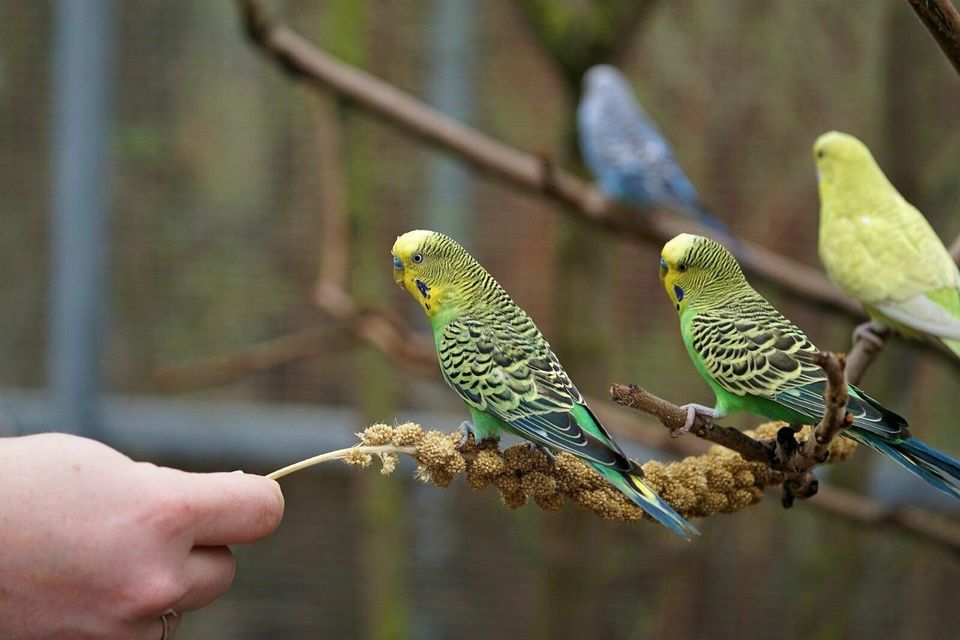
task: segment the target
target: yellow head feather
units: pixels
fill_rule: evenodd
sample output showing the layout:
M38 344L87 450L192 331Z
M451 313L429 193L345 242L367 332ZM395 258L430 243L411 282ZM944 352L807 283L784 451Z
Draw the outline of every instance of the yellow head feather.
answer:
M736 260L728 250L719 243L706 237L683 233L673 238L664 245L661 253L660 276L668 296L679 313L683 313L689 304L695 304L699 309L713 305L723 305L730 296L749 287Z
M693 246L702 237L690 234L682 233L672 239L665 244L661 252L660 269L660 278L667 293L678 312L682 312L686 305L681 287L677 286L677 281L681 274L681 267L684 273L688 267L683 261L689 253Z
M844 293L862 302L873 317L887 324L898 325L891 317L901 313L896 307L917 299L914 304L925 305L924 296L940 290L948 291L952 301L957 299L955 292L960 275L946 248L920 212L903 198L886 177L865 145L851 135L831 132L820 137L813 147L818 171L820 199L819 255L829 275ZM919 315L910 321L927 322L933 309L918 312L916 306L911 312ZM960 318L960 308L937 303L956 316Z
M431 239L440 235L435 232L427 230L413 230L398 236L392 248L394 280L400 287L406 289L420 305L428 317L432 317L439 309L438 298L439 291L436 284L432 286L427 284L427 278L420 273Z
M832 131L820 136L814 144L813 153L817 169L818 183L822 206L821 212L828 215L839 214L850 209L844 207L836 211L830 206L836 198L845 197L851 190L864 191L877 190L882 197L886 197L892 188L867 146L854 136L842 132Z
M441 233L427 230L414 230L399 236L392 247L394 281L409 292L433 321L443 322L480 303L483 297L503 291L468 252L453 239Z
M405 259L409 257L420 249L424 245L426 240L432 236L437 235L436 232L425 230L412 230L397 237L392 249L392 255Z
M696 242L703 239L701 236L685 233L681 233L666 243L662 249L661 256L670 264L677 264L687 255Z

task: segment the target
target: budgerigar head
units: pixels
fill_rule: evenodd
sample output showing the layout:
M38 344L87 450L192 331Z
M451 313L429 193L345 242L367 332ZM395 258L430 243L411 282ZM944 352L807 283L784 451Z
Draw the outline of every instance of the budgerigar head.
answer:
M830 197L838 186L845 189L852 185L872 186L878 177L887 182L867 146L854 136L833 130L820 136L816 141L813 148L814 159L816 164L819 188L822 201Z
M397 237L392 249L394 280L401 288L405 288L421 306L430 318L460 300L464 294L464 287L486 273L480 265L453 239L441 233L427 230L414 230Z
M738 263L731 253L719 243L706 237L684 233L675 237L663 246L660 262L660 277L668 296L674 304L678 312L682 313L689 304L722 304L724 298L737 291L739 287L748 286Z
M628 96L632 101L632 88L628 80L621 72L611 65L602 64L591 67L584 75L582 82L582 93L585 97L589 95Z
M607 86L617 86L621 85L625 82L625 78L615 67L605 64L600 64L592 67L584 74L583 78L584 90L596 89Z

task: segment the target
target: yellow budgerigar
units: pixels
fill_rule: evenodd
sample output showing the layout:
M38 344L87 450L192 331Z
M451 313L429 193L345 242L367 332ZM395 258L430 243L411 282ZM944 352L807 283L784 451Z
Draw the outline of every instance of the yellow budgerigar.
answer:
M844 292L862 303L874 322L859 326L854 334L877 342L876 325L890 327L907 336L932 341L960 356L960 272L943 243L921 213L901 196L877 164L868 148L858 139L845 133L830 132L818 137L813 149L817 168L820 199L819 255L830 277Z

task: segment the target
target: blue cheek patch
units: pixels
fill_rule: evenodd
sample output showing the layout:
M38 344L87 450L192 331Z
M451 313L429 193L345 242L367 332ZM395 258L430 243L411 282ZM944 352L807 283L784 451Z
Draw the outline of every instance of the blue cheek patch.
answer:
M684 293L682 289L678 286L674 285L674 290L678 303L683 300L684 297Z
M429 298L428 293L430 288L422 280L416 279L415 283L423 298Z

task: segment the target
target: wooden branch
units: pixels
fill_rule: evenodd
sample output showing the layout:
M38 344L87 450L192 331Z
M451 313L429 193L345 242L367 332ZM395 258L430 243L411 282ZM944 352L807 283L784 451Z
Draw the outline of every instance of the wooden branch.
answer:
M817 497L811 505L854 523L883 526L907 532L956 552L960 551L960 526L948 519L933 515L914 507L888 508L874 501L846 490L819 484L810 471L816 464L824 462L828 445L850 422L845 409L847 398L842 358L824 352L817 355L817 361L827 373L828 383L825 395L827 410L812 436L807 439L802 448L797 447L791 427L781 429L775 441L755 439L734 429L712 425L698 415L691 432L703 439L732 449L748 460L763 463L784 474L784 489L782 500L785 507L791 506L795 498ZM633 385L612 385L610 394L617 404L645 412L657 418L668 430L652 441L646 437L647 444L686 454L692 453L690 446L677 446L685 441L672 438L667 434L686 422L686 411ZM602 413L604 422L609 426L618 427L618 421ZM786 448L792 453L786 456Z
M950 0L908 0L911 6L932 35L943 52L958 73L960 73L960 14Z
M736 429L715 424L709 420L697 415L690 430L694 435L737 452L748 461L759 462L784 475L784 505L789 507L795 498L807 498L817 494L817 482L810 472L816 465L826 461L829 447L837 435L851 423L845 409L848 398L843 359L827 351L813 355L813 361L824 369L827 376L827 384L824 392L825 408L823 417L804 443L797 444L793 427L783 427L774 439L756 439ZM615 384L610 389L611 397L617 404L653 415L672 433L686 423L687 411L634 385Z
M824 414L811 437L807 439L802 449L803 454L799 460L792 460L789 466L798 471L804 471L825 460L828 448L833 439L852 423L852 417L847 413L848 389L844 366L844 357L835 355L829 352L819 352L814 358L814 362L822 367L827 376L827 385L824 393L825 407Z
M774 448L746 435L740 430L715 424L701 416L697 415L690 432L703 439L736 451L746 460L763 463L774 468L777 463L774 453ZM660 398L636 385L613 384L610 389L611 399L619 405L637 410L654 416L672 433L684 425L687 418L687 411L676 405Z
M555 166L547 160L511 147L456 121L395 87L324 52L284 25L273 22L259 0L239 0L248 33L256 44L284 69L318 89L330 90L424 141L452 153L476 168L526 190L550 197L566 205L568 212L638 241L660 245L684 230L709 233L691 219L659 211L636 210L611 201L596 187ZM843 295L820 271L742 240L737 240L731 248L746 271L817 306L838 310L853 317L863 317L859 305Z
M883 344L879 345L862 337L856 337L852 347L846 357L845 375L850 384L858 384L869 364L880 354L891 337L892 332L885 328L874 332L883 339Z
M844 370L843 358L828 352L820 352L813 357L814 362L823 368L827 376L827 384L824 393L824 414L818 424L803 443L798 446L793 427L783 427L777 434L776 457L780 466L785 472L781 502L784 508L790 508L796 499L808 499L819 492L819 482L812 472L813 467L827 460L830 445L835 437L852 422L852 418L846 411L848 391Z

